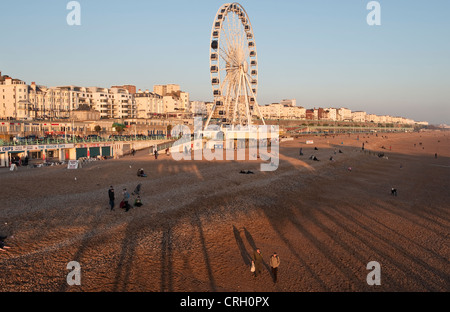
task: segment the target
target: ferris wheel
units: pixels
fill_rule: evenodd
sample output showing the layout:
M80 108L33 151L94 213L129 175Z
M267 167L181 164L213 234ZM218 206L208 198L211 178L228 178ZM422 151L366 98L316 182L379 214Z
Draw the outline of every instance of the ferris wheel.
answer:
M210 72L212 88L214 99L212 109L205 125L205 130L213 120L219 123L233 126L237 125L248 126L252 125L252 116L257 115L265 123L257 102L258 80L258 63L256 46L252 26L244 8L239 3L229 3L223 5L217 12L212 29L210 51Z

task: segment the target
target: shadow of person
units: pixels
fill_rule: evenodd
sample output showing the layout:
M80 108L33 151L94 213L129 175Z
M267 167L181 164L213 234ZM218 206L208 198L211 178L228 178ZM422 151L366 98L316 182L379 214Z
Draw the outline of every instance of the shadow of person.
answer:
M252 236L251 235L244 226L243 230L244 228L244 233L247 240L253 250L255 251L257 248Z
M244 263L246 265L250 265L251 263L251 256L247 251L245 247L245 245L241 237L239 230L233 225L233 231L237 245Z

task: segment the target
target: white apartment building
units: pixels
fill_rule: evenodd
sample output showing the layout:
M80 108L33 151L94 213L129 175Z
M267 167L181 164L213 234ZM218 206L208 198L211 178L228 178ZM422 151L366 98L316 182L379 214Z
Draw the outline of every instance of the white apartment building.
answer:
M315 120L319 120L319 109L314 108L313 113L313 119Z
M94 109L100 112L101 118L135 118L135 110L133 96L125 89L115 88L109 89L105 88L93 87L88 88L76 86L66 86L52 87L38 86L33 81L30 86L20 80L0 75L0 118L24 120L29 119L52 118L56 119L65 118L69 118L71 112L80 108L87 109Z
M140 90L134 96L135 103L136 107L136 118L149 118L154 115L160 115L165 113L163 97L158 94L151 92L147 90L144 92Z
M306 117L306 109L302 107L296 106L288 106L284 105L283 110L283 115L288 119L305 119Z
M366 112L362 111L354 111L356 112L352 112L351 115L352 121L357 122L365 122L366 120Z
M259 110L265 119L306 119L306 109L302 107L296 106L285 105L280 103L271 103L273 104L259 106Z
M283 106L282 109L282 116L287 119L296 119L296 107L294 106L289 105L285 104L280 104Z
M185 92L179 92L179 96L175 95L177 94L163 96L164 107L166 113L182 112L186 112L188 111L189 103L189 93Z
M187 112L189 111L189 104L190 102L189 93L185 92L179 92L179 99L180 103L179 110L181 110Z
M260 104L259 109L262 115L265 119L271 119L272 117L272 109L270 105L261 105Z
M338 120L338 116L337 109L335 108L326 108L325 110L329 111L328 112L328 119L332 121L336 121Z
M17 119L24 119L29 117L29 112L31 108L28 102L28 85L24 82L20 80L7 77L2 81L0 81L0 118Z
M296 99L284 99L279 103L283 105L293 106L293 107L297 106L296 101Z
M107 88L91 87L86 90L92 95L92 101L89 105L96 110L100 112L100 118L112 118L115 114L114 110L115 108L113 96Z
M180 86L177 84L169 84L165 85L154 85L153 92L161 96L162 96L171 95L169 94L180 92Z
M350 109L344 108L339 108L337 111L337 120L340 121L352 121L352 113Z
M392 117L392 123L399 124L403 123L403 119L402 117L394 116L396 117Z
M113 96L113 114L112 118L122 119L131 118L136 118L136 114L134 102L133 95L129 94L128 90L124 89L116 88L109 89Z
M302 120L306 119L306 108L300 106L296 106L295 109L295 111L296 117L294 118L298 119L302 119Z
M411 119L407 118L403 118L403 123L406 124L411 125L415 124L415 121Z
M365 122L366 120L366 122L379 123L380 121L380 116L378 116L374 114L366 114Z
M63 90L67 90L70 95L69 101L73 103L71 105L74 109L83 108L91 108L100 112L100 118L107 119L117 119L136 118L136 110L133 96L127 89L117 88L87 87L89 88L69 86L70 87L57 87Z
M21 80L15 79L7 78L2 82L0 82L0 118L6 118L23 120L23 119L46 118L57 118L68 117L71 110L76 109L79 105L88 103L85 90L79 94L84 93L84 96L74 96L73 93L65 88L58 87L48 88L44 86L38 86L33 82L30 86Z

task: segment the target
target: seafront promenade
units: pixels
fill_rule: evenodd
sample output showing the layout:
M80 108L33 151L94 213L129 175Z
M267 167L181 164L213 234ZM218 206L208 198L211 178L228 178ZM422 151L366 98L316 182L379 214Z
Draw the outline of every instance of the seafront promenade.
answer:
M116 158L129 154L134 150L140 150L166 143L173 142L173 140L164 136L114 136L106 138L100 137L79 137L62 138L48 138L6 141L0 142L0 167L9 167L13 164L20 166L24 165L49 162L62 162L70 160L77 160L81 158Z

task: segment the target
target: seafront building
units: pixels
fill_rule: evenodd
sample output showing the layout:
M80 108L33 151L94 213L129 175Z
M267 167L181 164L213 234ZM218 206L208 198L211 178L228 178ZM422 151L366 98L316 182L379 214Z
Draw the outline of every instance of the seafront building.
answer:
M49 87L38 85L34 82L29 85L19 79L15 79L0 73L0 119L7 120L42 120L79 119L83 114L79 111L84 111L86 115L95 116L94 111L99 113L99 119L115 119L119 120L132 119L165 118L191 118L195 116L209 116L214 103L210 102L190 101L189 93L182 91L179 84L154 85L153 92L138 90L132 85L113 86L109 88L97 87L65 86ZM346 107L336 108L315 108L307 109L298 105L296 99L284 99L277 103L259 106L259 110L265 119L310 120L319 120L337 122L349 122L387 124L416 124L414 120L396 116L395 117L386 115L380 116L362 111L352 111ZM258 116L258 109L252 109L253 115Z
M163 97L159 94L152 92L148 90L143 91L139 90L134 96L137 114L136 113L136 118L140 119L151 118L154 116L160 116L165 114L164 104Z
M71 112L81 108L88 109L93 109L99 111L101 118L115 118L120 119L136 117L136 107L133 96L127 89L115 88L111 88L68 86L50 87L40 86L33 82L28 86L24 81L17 79L13 79L7 76L2 76L0 83L0 119L23 120L56 119L65 119L70 118Z

